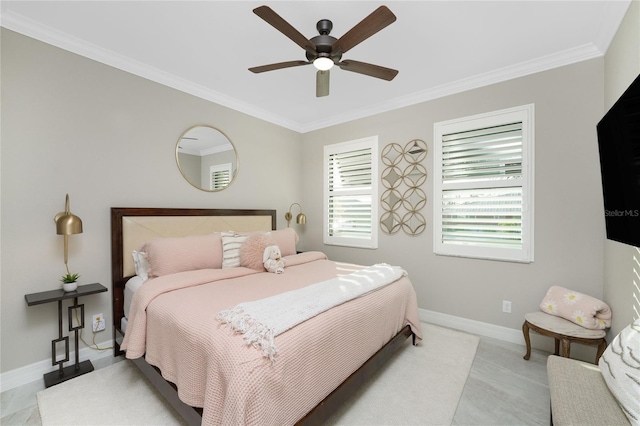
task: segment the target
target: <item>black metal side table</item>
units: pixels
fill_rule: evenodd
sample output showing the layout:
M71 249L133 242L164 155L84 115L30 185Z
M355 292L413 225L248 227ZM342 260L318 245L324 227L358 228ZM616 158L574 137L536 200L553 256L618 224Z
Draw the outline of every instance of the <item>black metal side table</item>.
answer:
M78 298L84 296L108 291L107 288L98 283L79 285L75 291L65 292L61 289L29 294L24 296L28 306L41 304L58 301L58 314L59 334L58 338L52 341L52 365L59 365L59 370L44 374L45 387L49 387L94 370L94 368L90 360L79 362L79 337L78 333L80 329L84 328L84 305L78 305ZM64 363L69 361L69 336L63 336L62 301L66 299L73 299L73 305L68 307L68 316L69 332L74 331L75 337L75 364L70 366L64 367ZM58 361L56 354L56 344L63 341L65 345L65 358ZM81 323L73 328L73 319L72 312L79 308L80 310Z

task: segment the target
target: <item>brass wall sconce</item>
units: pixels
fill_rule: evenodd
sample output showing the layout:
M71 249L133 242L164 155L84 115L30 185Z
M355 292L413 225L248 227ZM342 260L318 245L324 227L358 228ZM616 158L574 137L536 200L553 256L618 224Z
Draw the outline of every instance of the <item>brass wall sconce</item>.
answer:
M291 221L293 217L291 211L292 207L296 205L300 208L300 212L296 217L296 223L298 224L302 224L302 225L306 224L306 215L302 213L302 211L301 207L299 203L293 203L290 207L288 212L286 213L285 214L285 218L287 222L287 227L291 226L290 225L290 221Z
M79 234L83 232L82 220L77 216L71 213L70 210L69 195L66 193L65 211L57 214L54 219L56 226L56 234L64 236L64 261L67 272L67 274L70 274L68 266L68 235Z

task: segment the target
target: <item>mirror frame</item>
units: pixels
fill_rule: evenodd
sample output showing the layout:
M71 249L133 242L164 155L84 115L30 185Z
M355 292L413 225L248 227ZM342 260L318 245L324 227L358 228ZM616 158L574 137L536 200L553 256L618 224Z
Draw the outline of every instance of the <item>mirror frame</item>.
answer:
M185 181L195 188L205 192L220 192L230 187L235 180L238 174L240 162L238 152L236 147L229 137L221 130L213 126L205 124L197 124L182 132L176 144L175 153L175 158L177 166L181 174ZM179 149L182 139L191 131L197 128L201 128L202 126L216 131L226 138L226 139L230 144L235 155L235 166L230 181L225 187L218 189L205 189L190 180L185 174L180 164L179 157Z

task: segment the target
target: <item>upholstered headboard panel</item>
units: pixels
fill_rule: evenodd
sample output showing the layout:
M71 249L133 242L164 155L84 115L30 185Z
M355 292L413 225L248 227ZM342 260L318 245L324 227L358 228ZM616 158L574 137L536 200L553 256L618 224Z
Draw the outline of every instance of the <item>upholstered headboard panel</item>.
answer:
M124 286L127 278L135 274L133 263L132 252L142 244L155 238L200 235L214 232L233 231L246 232L276 230L276 210L210 209L147 208L111 208L111 237L112 286L114 333L123 313Z

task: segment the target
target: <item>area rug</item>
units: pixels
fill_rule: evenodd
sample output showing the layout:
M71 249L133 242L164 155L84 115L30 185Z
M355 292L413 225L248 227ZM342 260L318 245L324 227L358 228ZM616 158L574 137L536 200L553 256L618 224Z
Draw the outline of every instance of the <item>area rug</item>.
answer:
M409 340L390 361L356 394L337 412L333 415L327 424L340 425L450 425L452 421L475 355L479 339L475 336L423 323L424 340L417 348L410 345ZM125 360L44 390L36 395L43 425L174 425L183 423L174 410L170 407L130 361Z
M472 335L428 324L422 323L423 339L419 346L413 347L408 343L356 394L339 411L335 413L327 424L348 426L357 425L375 426L380 425L451 425L474 359L479 341L477 336Z

